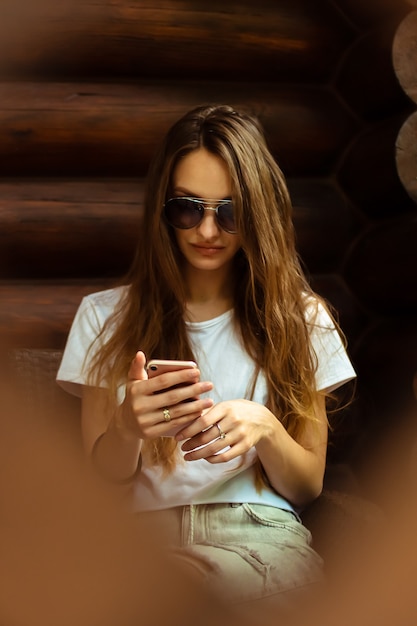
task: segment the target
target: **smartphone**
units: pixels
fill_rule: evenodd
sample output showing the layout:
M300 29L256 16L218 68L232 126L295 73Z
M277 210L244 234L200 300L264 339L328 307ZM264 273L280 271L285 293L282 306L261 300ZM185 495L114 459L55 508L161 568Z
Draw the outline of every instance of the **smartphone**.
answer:
M197 368L197 364L193 361L169 360L165 360L153 359L148 362L147 369L149 378L168 372L191 368Z
M146 367L149 379L161 374L168 372L176 371L191 368L197 368L197 364L193 361L170 360L151 359ZM175 385L169 389L187 386L187 382L183 384ZM191 402L197 398L189 398L181 402ZM164 389L154 393L162 393L167 390Z

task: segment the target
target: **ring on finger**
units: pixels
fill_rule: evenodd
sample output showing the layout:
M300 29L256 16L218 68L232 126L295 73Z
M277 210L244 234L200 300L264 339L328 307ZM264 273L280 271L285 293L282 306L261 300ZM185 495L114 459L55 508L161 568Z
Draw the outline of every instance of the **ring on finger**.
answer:
M170 412L168 408L164 408L163 411L163 415L165 422L169 422L171 421L171 417Z
M226 435L225 431L224 433L219 424L220 423L216 423L215 425L217 428L219 432L219 438L221 439L225 439Z

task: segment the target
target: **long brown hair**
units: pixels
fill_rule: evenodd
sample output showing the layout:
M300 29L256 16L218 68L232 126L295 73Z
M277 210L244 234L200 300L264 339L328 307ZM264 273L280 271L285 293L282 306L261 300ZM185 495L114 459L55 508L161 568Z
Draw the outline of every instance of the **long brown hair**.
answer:
M94 358L91 373L94 380L105 378L113 397L118 384L125 379L131 362L137 350L142 349L147 357L187 359L193 358L185 322L185 291L180 269L181 259L173 231L163 217L163 205L169 195L173 172L179 159L202 146L224 160L230 172L232 183L232 195L241 247L235 258L234 303L235 322L247 351L254 361L258 372L262 369L268 384L268 407L282 422L291 435L297 439L303 431L307 420L314 419L312 409L316 393L315 384L316 362L310 348L309 334L312 328L306 320L306 303L311 295L316 302L321 299L313 293L304 274L296 251L291 202L283 174L268 148L259 122L251 116L225 105L197 107L185 115L171 128L151 163L147 181L144 218L135 257L125 282L128 286L125 296L107 325L112 324L112 334ZM161 438L148 443L154 459L169 468L175 463L175 440Z

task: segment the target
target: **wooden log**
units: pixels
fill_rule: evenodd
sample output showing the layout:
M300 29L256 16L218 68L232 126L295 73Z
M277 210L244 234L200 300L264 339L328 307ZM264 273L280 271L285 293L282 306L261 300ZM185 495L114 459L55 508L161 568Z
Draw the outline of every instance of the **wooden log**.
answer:
M55 3L45 0L2 0L0 11L0 72L3 76L75 76L79 77L102 76L132 76L187 79L265 80L270 81L324 80L331 74L338 59L354 36L352 27L328 1L312 3L307 0L282 0L278 3L270 0L249 0L226 4L221 0L200 0L194 3L185 3L179 0L165 0L157 3L123 0L100 0L96 2L76 0L61 0Z
M101 181L24 181L0 183L0 277L21 279L96 276L118 276L124 274L130 263L137 237L142 211L142 181L105 179Z
M264 125L272 150L288 176L318 175L328 171L336 158L357 129L357 123L335 95L320 87L260 84L254 89L253 84L235 83L183 83L180 89L176 83L159 83L149 82L140 84L26 83L0 83L0 170L3 176L139 176L146 172L151 154L171 124L189 109L204 102L225 102L257 114Z
M4 281L0 283L0 352L6 347L45 348L62 349L78 306L84 296L113 286L117 282L102 277L102 279L87 279L76 281L65 280L59 281ZM335 307L345 332L351 336L357 335L358 329L363 328L364 315L341 277L333 273L333 275L311 275L313 287Z
M81 278L85 276L119 276L125 273L133 256L138 236L143 209L143 181L130 179L85 181L65 180L57 181L47 180L0 181L0 279L12 279ZM294 207L294 218L299 251L310 272L331 271L340 261L352 235L354 220L344 196L330 181L292 179L288 181Z
M417 259L417 220L414 213L394 219L385 221L371 226L360 235L352 246L346 258L341 272L349 287L360 303L380 317L392 315L417 315L417 281L416 277Z
M356 340L370 322L370 317L361 305L357 298L354 297L351 290L346 283L340 273L334 272L314 274L310 276L310 283L313 289L319 294L326 299L332 308L333 312L338 320L344 333L347 337L349 349L352 349Z
M409 415L415 419L415 396L413 399L413 379L417 372L417 316L410 316L406 315L389 319L380 319L366 329L355 346L355 363L358 376L359 393L357 397L364 399L371 396L372 404L372 411L369 415L369 419L374 418L376 428L380 429L381 417L387 417L395 431L398 427L398 419L404 416L402 409L409 405L409 409L414 409Z
M408 11L410 0L368 0L365 2L362 0L336 0L336 3L341 11L360 28L368 28L376 24L395 18L400 14L403 14ZM413 3L417 0L411 0Z
M294 208L293 215L298 250L308 272L312 274L319 274L333 272L340 264L343 259L352 238L358 227L355 216L345 196L333 181L327 180L313 180L291 179L288 183Z
M394 70L392 59L392 46L397 27L400 19L390 20L379 25L369 31L355 41L341 61L334 83L338 92L344 100L358 115L367 120L381 119L391 115L405 106L407 101L406 97L399 83Z
M417 9L407 15L398 27L394 38L392 56L393 54L393 63L397 77L405 93L417 104Z
M413 201L417 204L417 111L404 122L399 132L396 143L396 162L398 174L405 189Z
M71 323L83 296L108 287L112 283L103 280L66 281L0 282L0 301L2 305L0 309L0 348L28 347L63 348Z
M87 208L89 204L100 203L107 203L114 206L121 205L135 205L142 200L144 189L144 181L139 178L124 178L63 179L55 178L0 179L0 207L5 211L9 206L12 212L26 206L23 210L30 210L31 203L66 203L83 204Z
M381 122L375 122L358 136L340 160L337 178L340 185L352 202L362 211L364 215L372 219L393 218L414 209L413 203L405 191L398 175L395 159L395 146L399 130L404 122L404 115L398 115Z

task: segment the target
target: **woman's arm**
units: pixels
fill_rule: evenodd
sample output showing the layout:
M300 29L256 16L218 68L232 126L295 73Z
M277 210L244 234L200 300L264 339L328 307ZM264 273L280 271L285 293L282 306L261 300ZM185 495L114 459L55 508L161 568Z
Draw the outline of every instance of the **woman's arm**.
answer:
M133 477L137 471L142 443L141 439L134 433L125 427L122 412L127 409L124 404L111 411L107 392L103 389L90 387L85 387L82 400L82 432L84 447L87 453L92 459L100 474L116 482L124 482Z
M320 495L322 491L326 460L328 428L324 396L319 396L317 400L314 413L317 421L308 422L305 430L299 441L295 441L287 432L281 423L274 417L274 421L268 422L270 426L259 440L256 447L260 460L271 485L278 493L298 507L303 507Z

